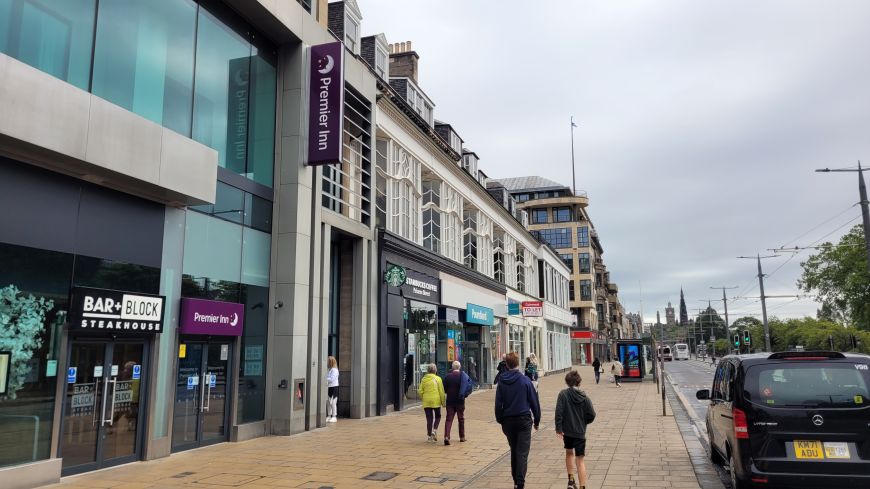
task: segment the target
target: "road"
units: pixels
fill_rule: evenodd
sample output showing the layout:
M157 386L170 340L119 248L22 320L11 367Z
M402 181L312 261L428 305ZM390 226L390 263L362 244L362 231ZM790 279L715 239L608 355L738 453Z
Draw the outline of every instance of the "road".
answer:
M704 422L709 401L698 401L695 394L698 389L711 389L714 369L711 363L693 360L665 362L665 371L674 385L689 403L697 416L699 430L706 434L706 428Z

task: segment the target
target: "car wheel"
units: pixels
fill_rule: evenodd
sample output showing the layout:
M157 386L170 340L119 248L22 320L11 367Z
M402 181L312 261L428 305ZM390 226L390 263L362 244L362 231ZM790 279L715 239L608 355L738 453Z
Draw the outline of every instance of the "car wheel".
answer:
M728 462L729 466L729 471L731 483L731 489L748 489L748 484L747 484L737 477L735 466L735 462L733 454L729 454Z

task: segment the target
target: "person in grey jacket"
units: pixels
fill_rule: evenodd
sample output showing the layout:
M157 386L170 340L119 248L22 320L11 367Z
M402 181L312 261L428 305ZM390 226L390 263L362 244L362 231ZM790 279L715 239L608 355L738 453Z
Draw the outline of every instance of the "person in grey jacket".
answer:
M585 462L586 426L594 421L596 415L591 401L587 396L585 392L580 389L581 377L577 371L571 370L565 375L565 382L568 387L559 393L555 413L555 429L558 436L563 439L566 452L566 467L568 474L568 489L585 489L586 473ZM578 480L574 480L574 469L576 465Z

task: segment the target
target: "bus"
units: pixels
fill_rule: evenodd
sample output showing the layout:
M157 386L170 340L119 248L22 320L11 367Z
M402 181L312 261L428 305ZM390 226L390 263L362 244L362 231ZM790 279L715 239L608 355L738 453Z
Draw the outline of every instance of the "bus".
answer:
M676 343L675 346L675 354L674 359L678 361L681 360L689 360L689 348L687 344L683 343Z

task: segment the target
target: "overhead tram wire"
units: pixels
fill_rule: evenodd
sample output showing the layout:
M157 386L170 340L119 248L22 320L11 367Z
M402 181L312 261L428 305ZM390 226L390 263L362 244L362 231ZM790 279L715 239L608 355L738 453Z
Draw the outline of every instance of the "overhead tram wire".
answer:
M812 228L808 231L793 239L784 243L780 248L785 248L785 245L792 243L808 235L817 229L827 224L845 214L850 210L860 204L860 202L853 204L841 212Z
M812 243L811 242L811 246L816 244L829 236L834 233L858 219L863 217L859 215L848 221L844 223ZM784 262L777 267L775 270L766 276L770 277L782 268L799 254L800 254L800 251L794 251L792 255ZM780 248L778 249L772 249L768 250L776 253L783 252L790 252L793 250L790 248Z

